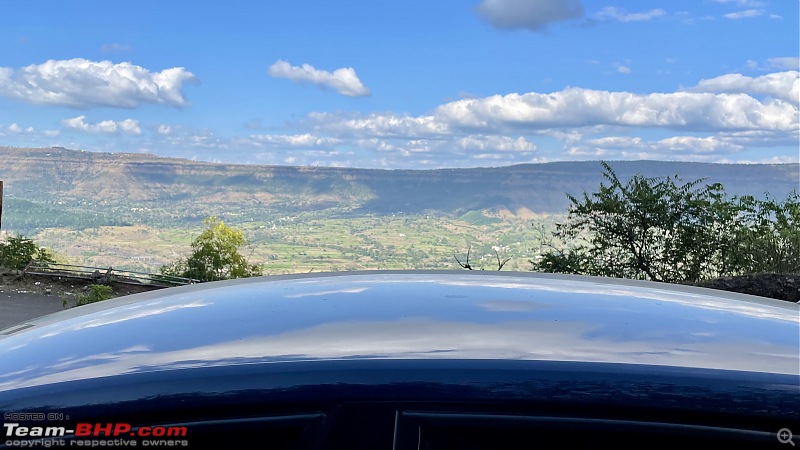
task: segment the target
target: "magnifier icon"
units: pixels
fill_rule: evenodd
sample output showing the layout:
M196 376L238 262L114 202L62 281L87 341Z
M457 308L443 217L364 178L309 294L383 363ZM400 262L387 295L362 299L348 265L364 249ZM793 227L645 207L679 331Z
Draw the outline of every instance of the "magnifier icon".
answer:
M795 447L793 440L793 435L791 431L787 428L783 428L778 431L777 436L778 441L783 444L790 444Z

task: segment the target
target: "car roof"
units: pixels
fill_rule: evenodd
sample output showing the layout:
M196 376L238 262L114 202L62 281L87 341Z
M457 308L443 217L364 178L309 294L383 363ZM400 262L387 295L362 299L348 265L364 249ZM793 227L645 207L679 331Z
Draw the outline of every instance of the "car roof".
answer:
M590 362L747 371L796 375L800 372L798 340L800 306L793 303L686 286L594 277L525 273L468 271L373 271L365 272L262 277L173 288L115 299L59 312L0 332L0 351L4 359L0 380L0 391L57 382L166 370L251 364L341 360L523 360Z

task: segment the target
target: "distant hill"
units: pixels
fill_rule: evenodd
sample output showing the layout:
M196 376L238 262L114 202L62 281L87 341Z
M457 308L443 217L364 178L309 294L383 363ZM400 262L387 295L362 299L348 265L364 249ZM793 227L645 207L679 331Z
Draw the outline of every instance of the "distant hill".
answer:
M62 219L79 223L98 221L103 224L183 222L207 215L224 213L257 216L287 214L299 211L330 210L342 214L377 213L414 213L433 211L448 214L461 214L475 210L507 209L513 211L525 208L538 213L564 212L568 206L567 192L574 195L594 191L602 180L599 162L560 162L491 168L424 170L392 170L219 164L141 154L110 154L54 148L18 148L0 147L0 177L5 183L7 208L37 212L41 223ZM618 161L611 164L622 180L638 173L648 176L680 175L685 181L707 177L709 182L721 182L729 194L762 196L766 191L779 198L798 187L800 168L798 164L745 165L647 161Z

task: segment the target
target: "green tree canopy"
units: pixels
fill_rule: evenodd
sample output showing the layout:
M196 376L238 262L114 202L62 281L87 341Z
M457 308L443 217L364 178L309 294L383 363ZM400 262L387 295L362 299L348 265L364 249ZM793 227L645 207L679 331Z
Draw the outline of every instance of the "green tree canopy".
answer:
M22 270L34 259L45 262L53 262L52 255L44 248L39 246L31 239L20 236L12 236L7 239L7 242L0 242L0 266L11 269Z
M768 196L766 200L758 200L749 195L740 199L742 221L748 225L736 230L736 249L729 254L728 266L739 267L745 273L773 272L778 273L800 273L800 194L794 190L782 203Z
M684 183L677 175L651 179L637 174L625 183L621 182L609 164L602 162L605 180L597 192L579 198L568 196L571 202L566 222L558 224L554 237L564 243L561 250L545 253L534 263L534 270L549 272L574 273L669 282L692 282L717 276L762 271L795 271L800 269L800 206L796 192L783 203L756 200L752 197L728 198L721 184L701 185L703 179Z
M217 217L212 216L204 219L204 223L207 228L191 243L192 251L191 255L170 265L163 266L161 272L166 275L180 276L205 281L212 281L263 275L259 265L249 264L244 256L239 253L239 248L245 244L245 238L243 233L224 224L222 220Z

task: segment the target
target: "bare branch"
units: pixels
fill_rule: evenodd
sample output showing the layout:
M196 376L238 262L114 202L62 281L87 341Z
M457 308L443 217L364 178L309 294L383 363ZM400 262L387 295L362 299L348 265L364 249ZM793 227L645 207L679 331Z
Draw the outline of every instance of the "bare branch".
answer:
M454 253L454 257L459 265L463 268L469 270L474 270L472 266L469 263L469 258L471 247L471 245L468 249L468 250L465 263L461 263L461 262Z
M498 264L498 271L502 270L502 268L507 262L511 260L511 258L507 258L505 259L501 262L499 255L496 249L493 251L495 252Z

